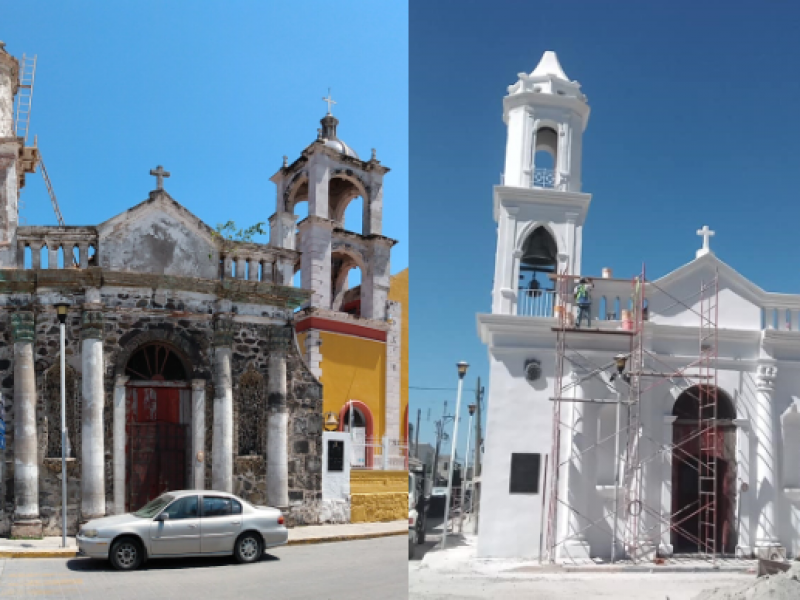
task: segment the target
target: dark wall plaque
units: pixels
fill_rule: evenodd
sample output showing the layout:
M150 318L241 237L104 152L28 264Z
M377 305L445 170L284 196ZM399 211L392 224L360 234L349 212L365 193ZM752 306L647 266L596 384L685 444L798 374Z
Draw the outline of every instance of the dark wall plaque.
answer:
M511 467L509 493L514 494L539 494L539 483L541 459L541 454L523 453L512 453L511 458Z
M328 440L328 449L327 458L328 462L327 469L330 472L339 472L343 471L344 461L344 442L340 440Z

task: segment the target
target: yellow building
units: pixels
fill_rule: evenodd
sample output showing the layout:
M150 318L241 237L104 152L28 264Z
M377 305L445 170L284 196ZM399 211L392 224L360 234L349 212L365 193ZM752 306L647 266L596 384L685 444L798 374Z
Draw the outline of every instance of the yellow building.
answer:
M348 431L352 422L354 428L362 428L368 444L380 445L384 437L407 444L408 426L408 268L390 278L388 319L380 323L360 318L359 307L360 287L349 289L345 299L346 318L329 314L304 316L297 324L298 338L304 356L309 356L315 350L307 345L316 346L320 374L319 378L323 385L323 412L335 414L339 431ZM364 460L370 464L373 458L368 454ZM309 342L309 332L316 334ZM349 410L353 407L352 420Z

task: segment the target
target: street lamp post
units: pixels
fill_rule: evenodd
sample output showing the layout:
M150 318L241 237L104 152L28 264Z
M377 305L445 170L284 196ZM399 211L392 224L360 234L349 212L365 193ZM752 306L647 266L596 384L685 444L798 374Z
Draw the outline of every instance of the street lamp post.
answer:
M459 532L462 532L464 515L466 505L465 501L466 497L466 483L469 470L470 453L472 426L472 422L476 407L476 404L469 404L468 409L470 417L468 431L466 454L464 473L464 477L462 481L461 494L461 509L459 521ZM474 485L473 483L471 502L474 498ZM474 480L474 474L472 479Z
M458 437L458 425L463 379L466 374L469 364L461 360L457 365L459 379L458 386L455 416L454 417L454 424L453 435L451 445L451 455L448 476L448 481L445 510L442 541L441 546L443 550L446 547L449 513L452 494L452 485L454 466Z
M67 506L67 481L66 458L67 437L66 424L65 355L65 325L67 316L67 312L69 305L66 303L59 303L55 305L60 326L60 379L61 401L61 448L62 470L62 547L66 548Z

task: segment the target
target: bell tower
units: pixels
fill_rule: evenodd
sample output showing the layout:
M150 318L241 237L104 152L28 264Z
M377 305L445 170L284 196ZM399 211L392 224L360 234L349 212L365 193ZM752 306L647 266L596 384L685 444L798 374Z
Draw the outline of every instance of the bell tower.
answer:
M503 118L507 128L505 166L501 185L494 187L494 217L498 224L498 240L493 297L493 314L523 314L520 290L534 289L545 291L552 281L547 275L556 271L580 275L583 225L592 196L581 192L582 140L590 110L579 83L568 78L553 51L546 51L532 73L519 73L517 82L509 87L503 102Z

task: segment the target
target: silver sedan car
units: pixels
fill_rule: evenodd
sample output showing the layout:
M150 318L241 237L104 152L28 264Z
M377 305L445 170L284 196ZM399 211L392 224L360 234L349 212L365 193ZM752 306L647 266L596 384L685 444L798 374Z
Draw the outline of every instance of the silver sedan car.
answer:
M287 544L288 532L284 525L284 518L278 509L253 505L233 495L223 492L190 490L165 493L134 513L105 517L87 522L76 537L80 554L93 558L108 559L117 570L134 570L148 558L233 555L238 562L250 563L259 559L266 548Z

